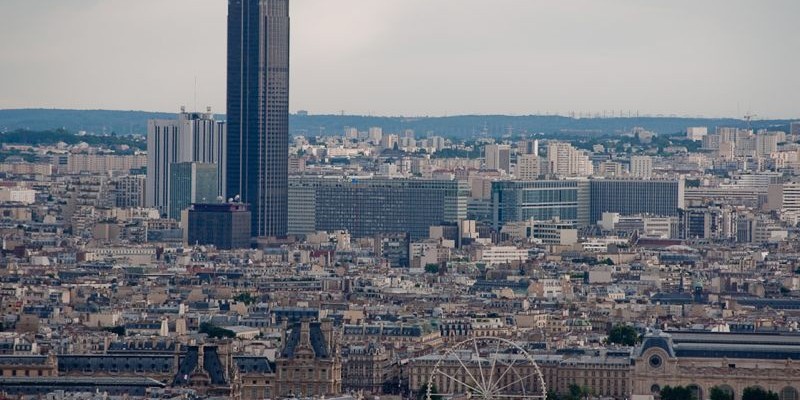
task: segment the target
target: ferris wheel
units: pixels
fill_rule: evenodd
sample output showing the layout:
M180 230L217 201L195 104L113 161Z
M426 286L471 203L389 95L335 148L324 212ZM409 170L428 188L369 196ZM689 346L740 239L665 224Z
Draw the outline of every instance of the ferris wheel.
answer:
M449 399L527 399L546 400L546 388L543 376L538 366L529 353L515 343L505 339L493 337L476 337L461 342L450 348L439 358L431 372L427 383L426 400Z

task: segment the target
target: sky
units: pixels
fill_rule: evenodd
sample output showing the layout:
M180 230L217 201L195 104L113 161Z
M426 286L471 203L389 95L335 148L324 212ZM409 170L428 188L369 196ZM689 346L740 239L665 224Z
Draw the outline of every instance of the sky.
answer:
M473 114L627 113L729 117L754 114L761 118L800 118L800 0L291 0L291 111L306 110L313 114L339 113L371 115L431 116ZM0 108L57 108L177 111L181 105L201 109L208 105L222 114L225 108L226 0L0 0Z

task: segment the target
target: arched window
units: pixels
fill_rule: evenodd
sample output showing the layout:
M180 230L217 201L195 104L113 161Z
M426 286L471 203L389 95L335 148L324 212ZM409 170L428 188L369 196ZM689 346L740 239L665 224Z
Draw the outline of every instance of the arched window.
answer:
M660 393L661 389L659 385L657 384L653 384L650 389L651 393L656 394Z
M730 399L734 399L736 398L734 389L731 386L727 385L720 385L717 387L725 393L728 394Z
M798 396L798 392L795 388L791 387L784 387L780 392L780 400L800 400L800 396Z
M703 400L703 396L702 389L697 385L693 384L686 387L692 392L692 393L695 399L699 400Z

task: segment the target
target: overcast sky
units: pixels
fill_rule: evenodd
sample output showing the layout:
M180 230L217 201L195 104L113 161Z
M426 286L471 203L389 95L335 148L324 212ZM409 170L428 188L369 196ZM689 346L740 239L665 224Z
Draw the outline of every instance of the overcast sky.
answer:
M517 114L623 111L657 114L740 116L749 111L763 117L800 117L800 0L292 0L291 109L320 113L394 115ZM225 112L226 0L0 0L0 108L40 107L124 109L176 111L182 103L193 109L197 79L197 105Z

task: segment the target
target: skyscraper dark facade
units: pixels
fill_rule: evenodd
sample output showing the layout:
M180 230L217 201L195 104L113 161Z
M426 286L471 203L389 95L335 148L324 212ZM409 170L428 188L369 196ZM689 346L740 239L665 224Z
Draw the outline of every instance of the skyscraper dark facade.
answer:
M247 204L235 203L226 203L224 204L193 204L188 210L188 231L187 240L190 245L214 245L220 249L229 249L248 248L250 244L250 238L251 234L249 230L251 215Z
M227 196L231 198L240 195L241 201L252 205L252 236L285 236L287 231L289 78L289 0L229 0L228 11L227 104L228 134L227 175Z

